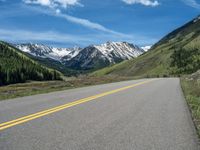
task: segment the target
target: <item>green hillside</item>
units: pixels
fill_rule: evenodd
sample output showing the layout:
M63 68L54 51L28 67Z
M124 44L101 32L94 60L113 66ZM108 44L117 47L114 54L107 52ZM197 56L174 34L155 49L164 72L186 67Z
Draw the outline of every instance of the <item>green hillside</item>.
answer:
M151 50L137 58L132 60L123 62L119 64L105 68L101 70L94 72L92 75L96 76L111 75L140 76L145 77L164 76L186 74L194 72L200 69L200 21L199 17L198 17L181 27L167 35L152 47Z
M28 80L42 81L47 80L60 80L61 78L61 74L55 70L49 69L37 63L33 60L26 56L18 50L15 48L4 42L1 42L0 40L0 85L5 85L9 84L26 82Z

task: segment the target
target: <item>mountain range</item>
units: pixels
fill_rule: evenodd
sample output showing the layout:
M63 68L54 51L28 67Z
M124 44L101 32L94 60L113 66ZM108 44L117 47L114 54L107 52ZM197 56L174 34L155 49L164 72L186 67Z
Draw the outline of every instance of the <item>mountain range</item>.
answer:
M87 47L83 48L78 47L70 48L57 48L48 46L41 44L34 44L30 43L26 44L17 44L12 46L14 46L23 52L24 52L30 55L36 60L40 61L40 63L42 63L60 71L64 73L67 72L71 72L68 70L83 70L81 71L90 70L95 70L100 69L107 66L121 62L125 60L129 60L137 57L145 52L143 49L135 45L125 42L107 42L107 43L99 45L91 45Z

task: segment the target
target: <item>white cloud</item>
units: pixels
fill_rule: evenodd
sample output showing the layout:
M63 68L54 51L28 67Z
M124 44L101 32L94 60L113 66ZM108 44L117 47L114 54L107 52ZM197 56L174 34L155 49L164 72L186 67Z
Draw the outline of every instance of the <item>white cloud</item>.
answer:
M127 4L131 5L134 4L141 4L146 6L150 6L154 7L159 5L159 2L156 0L121 0Z
M75 17L70 15L64 14L63 14L61 10L57 8L58 9L48 10L43 9L36 7L32 7L32 10L49 15L54 16L65 19L65 20L82 26L87 27L87 28L96 30L105 32L111 34L116 35L118 36L127 38L131 36L130 35L118 32L105 27L105 26L102 25L98 23L90 21L91 20ZM30 8L31 10L31 7Z
M20 30L13 32L15 33L11 32L10 33L8 29L5 37L8 39L17 40L21 39L23 41L29 41L34 40L41 41L62 42L68 42L70 41L76 43L81 44L81 40L88 44L95 43L95 41L100 41L111 40L111 39L115 41L126 41L143 44L151 44L158 40L156 39L155 39L139 35L127 34L115 31L104 26L98 23L85 19L72 16L62 13L61 8L59 7L49 6L47 2L51 0L43 0L46 2L41 2L42 0L33 0L36 1L40 1L40 3L36 3L38 4L49 7L54 9L44 9L40 7L29 6L28 9L39 13L48 14L46 15L54 16L65 19L67 21L95 30L100 31L95 34L89 35L82 35L72 36L72 35L48 32L44 32L40 33L41 32L21 31ZM0 39L2 36L1 30L0 29ZM22 0L24 1L30 1L34 1L32 0ZM7 39L3 38L1 38L5 40ZM32 4L34 3L29 3Z
M97 30L113 34L124 37L128 37L129 35L114 31L105 27L102 25L91 21L86 19L79 18L65 14L62 14L60 10L56 10L56 15L54 16L60 17L66 19L66 20L74 23L77 24L84 26L88 28Z
M182 0L185 4L194 8L199 9L200 9L200 4L195 0Z
M155 39L151 37L148 37L139 35L135 35L131 37L127 38L118 36L111 34L101 33L82 35L66 34L53 31L45 31L43 32L26 30L14 29L4 29L0 28L0 40L4 40L4 41L16 43L17 42L23 43L26 42L36 42L34 43L42 42L42 43L46 42L54 44L54 43L58 43L64 45L68 45L68 44L72 45L87 46L91 44L100 44L110 40L115 41L125 41L136 44L146 45L155 43L158 39Z
M38 4L43 6L47 6L51 8L61 7L66 8L69 6L81 5L83 5L79 3L79 0L22 0L27 4Z
M7 41L18 42L23 41L21 42L39 41L45 41L63 43L68 43L83 44L93 40L91 38L84 36L78 36L69 34L65 34L52 31L39 32L35 31L22 30L0 29L0 39L3 40Z

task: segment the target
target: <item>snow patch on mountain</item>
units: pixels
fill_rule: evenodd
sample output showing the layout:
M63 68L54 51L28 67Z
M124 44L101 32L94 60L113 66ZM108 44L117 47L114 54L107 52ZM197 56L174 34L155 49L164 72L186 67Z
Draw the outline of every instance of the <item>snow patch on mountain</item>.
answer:
M194 23L200 20L200 15L197 17L193 20Z
M16 47L22 51L30 54L36 57L47 58L49 58L57 61L61 61L61 60L64 56L68 56L69 58L74 57L76 56L81 49L82 48L77 47L71 48L57 48L48 46L41 44L34 44L28 43L30 44L23 44L15 45L15 47Z
M93 46L97 49L106 57L112 62L113 57L118 57L125 60L128 60L132 58L137 57L143 53L144 51L142 49L135 45L125 42L107 42L107 43L99 45L95 45Z
M140 47L146 52L151 49L152 45L150 46L148 46Z

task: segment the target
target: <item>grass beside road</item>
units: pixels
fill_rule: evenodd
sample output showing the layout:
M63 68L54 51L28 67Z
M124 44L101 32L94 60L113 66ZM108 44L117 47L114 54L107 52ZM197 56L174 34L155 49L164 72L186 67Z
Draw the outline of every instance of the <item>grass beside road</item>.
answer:
M2 100L20 97L33 95L45 93L49 93L49 92L65 90L75 88L93 85L95 85L109 83L122 81L135 79L132 77L125 77L113 76L97 77L93 77L81 76L83 77L74 78L64 81L56 81L36 82L32 82L16 84L5 86L0 87L0 100Z
M182 87L188 104L192 113L192 115L195 125L196 125L199 137L200 137L200 77L199 79L195 79L184 77L186 78L182 78L181 81Z

